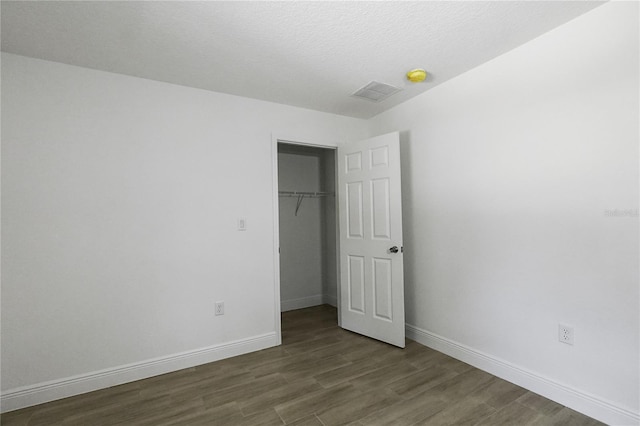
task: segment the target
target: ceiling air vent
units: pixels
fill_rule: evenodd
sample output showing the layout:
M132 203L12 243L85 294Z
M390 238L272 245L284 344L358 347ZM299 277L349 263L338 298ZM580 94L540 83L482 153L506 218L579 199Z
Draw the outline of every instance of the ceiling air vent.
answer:
M374 102L379 102L396 93L400 91L401 89L390 85L374 81L372 81L352 94L352 96L359 98L368 100Z

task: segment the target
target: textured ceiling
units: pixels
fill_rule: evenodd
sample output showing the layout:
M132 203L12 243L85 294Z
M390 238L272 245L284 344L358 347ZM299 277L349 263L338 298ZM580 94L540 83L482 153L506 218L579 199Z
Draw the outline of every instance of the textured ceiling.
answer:
M587 1L393 2L215 2L106 1L37 1L19 2L1 1L2 51L75 65L351 116L365 118L371 117L487 61L556 27L601 4ZM379 103L354 98L349 95L372 80L403 88L400 92ZM413 84L405 81L406 70L419 67L427 69L429 76L425 83Z

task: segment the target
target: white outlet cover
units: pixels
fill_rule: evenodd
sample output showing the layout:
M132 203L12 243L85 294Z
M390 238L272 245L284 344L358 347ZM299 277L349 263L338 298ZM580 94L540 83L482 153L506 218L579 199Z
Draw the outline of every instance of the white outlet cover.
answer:
M215 316L224 315L224 302L222 301L218 301L220 302L215 302Z
M573 327L567 325L559 324L558 327L558 340L563 343L570 345L574 345L574 331Z

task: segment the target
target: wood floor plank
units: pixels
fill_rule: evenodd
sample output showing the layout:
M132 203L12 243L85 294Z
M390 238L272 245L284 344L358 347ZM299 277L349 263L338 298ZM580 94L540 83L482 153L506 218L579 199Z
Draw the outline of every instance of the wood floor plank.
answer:
M591 418L566 407L564 407L553 414L541 416L531 423L531 426L596 426L601 425L601 423Z
M370 426L412 425L418 422L433 416L447 407L449 403L443 398L436 395L416 397L406 400L401 400L394 404L375 411L360 420L363 425Z
M525 389L502 379L496 378L485 388L478 392L478 397L482 398L486 403L494 408L500 408L505 407L515 401L519 398L525 395L528 391Z
M174 426L200 424L207 424L211 426L218 425L222 426L231 424L229 419L235 419L244 417L237 402L234 401L229 403L224 404L210 408L206 408L203 410L196 410L188 413L179 418L171 419L166 423L166 426ZM137 424L136 424L136 426L142 426Z
M352 335L348 338L353 342L353 347L343 354L345 358L353 362L356 362L364 360L379 360L382 354L390 350L390 346L382 342L357 335L354 333L349 333Z
M106 412L113 411L133 401L139 400L139 386L128 386L124 385L93 392L40 405L29 418L28 424L32 426L54 424L56 423L61 424L65 419L87 414L100 410Z
M140 400L130 401L115 408L110 406L98 407L91 410L83 410L79 412L75 412L71 415L66 416L62 424L75 426L99 424L111 425L120 424L131 424L147 418L153 415L159 411L163 411L172 405L170 396L164 395ZM29 423L29 425L47 425L51 424L47 415L40 418L34 416ZM35 422L36 418L40 421Z
M303 367L309 365L309 363L317 359L306 353L303 353L272 360L266 363L262 363L259 365L246 367L254 377L261 377L276 373L287 371L301 366Z
M330 408L345 401L356 397L362 394L362 391L349 383L343 383L328 389L323 389L310 393L302 395L295 399L281 403L275 407L281 418L288 424L311 414L314 414L324 409Z
M329 345L335 344L340 342L342 340L337 336L331 335L329 336L325 336L310 340L306 340L301 342L288 345L285 346L286 351L294 355L302 353L309 353L323 348Z
M355 422L372 412L383 407L387 407L401 400L399 396L390 390L386 389L377 389L348 399L334 406L326 408L315 414L325 426L331 426L347 424L351 422Z
M425 350L421 354L421 356L414 359L409 360L410 363L420 369L425 369L434 367L453 362L452 358L442 353L429 348L425 348Z
M197 417L192 418L187 422L171 424L174 426L182 426L186 425L191 426L280 426L284 424L273 408L272 409L263 412L248 416L234 415L223 418L217 417L208 412L204 412Z
M448 369L436 365L435 367L420 370L409 376L401 378L389 385L390 389L405 398L410 398L425 391L434 387L439 384L449 380L458 375L458 374Z
M562 410L563 406L559 404L534 393L528 391L518 399L518 402L539 412L547 416L551 416L557 413Z
M369 373L379 365L375 359L369 359L357 362L353 362L347 365L313 376L320 384L326 388L345 382Z
M287 423L287 426L324 426L318 418L314 415L312 415L299 420L292 423Z
M345 338L333 344L324 347L316 350L308 355L318 358L326 358L338 355L342 355L343 357L353 351L354 347L357 343L353 339L349 338ZM349 359L350 362L354 359Z
M497 378L481 370L474 369L455 376L449 380L443 382L423 392L422 395L437 395L452 403L465 397L488 386L493 381Z
M180 403L172 403L162 407L158 407L152 412L143 416L136 420L137 426L166 426L182 422L189 418L204 412L205 410L202 398L186 401L180 401ZM78 423L85 424L90 424L84 418ZM97 422L99 423L102 419L98 417Z
M333 357L319 359L307 363L307 365L297 366L294 368L289 369L281 373L287 381L292 382L306 378L310 378L316 375L335 370L336 369L351 364L341 355L337 355Z
M524 426L532 424L543 417L543 415L530 408L515 401L514 401L495 412L477 423L478 426L507 426L520 425Z
M319 358L313 357L308 354L303 354L290 357L282 362L275 361L269 364L263 364L260 368L252 369L251 373L258 377L267 374L278 372L289 382L307 378L348 365L350 362L340 355L324 358Z
M299 381L272 388L267 392L254 396L240 403L243 415L250 415L271 409L279 404L290 400L300 395L317 391L323 389L314 379L306 379L308 380Z
M278 372L271 375L256 379L252 382L240 384L226 389L216 390L210 393L203 393L203 400L206 407L213 407L235 401L239 403L242 403L256 396L262 395L269 392L270 390L287 384L287 381Z
M405 362L399 362L390 365L382 363L378 363L377 368L370 372L353 379L349 382L358 387L368 389L386 386L396 381L411 375L417 372L417 368Z
M38 410L38 406L36 406L1 414L0 415L0 423L4 426L27 426L29 420L34 413Z
M416 426L431 425L445 426L452 425L474 425L480 420L496 412L497 410L483 402L481 398L471 396L461 399L454 403L449 405L443 410L428 418L415 423Z
M197 390L213 391L218 390L222 390L236 386L250 383L256 380L256 376L252 372L240 369L223 372L214 375L208 374L200 374L201 378L199 379L195 379L190 386L193 387Z

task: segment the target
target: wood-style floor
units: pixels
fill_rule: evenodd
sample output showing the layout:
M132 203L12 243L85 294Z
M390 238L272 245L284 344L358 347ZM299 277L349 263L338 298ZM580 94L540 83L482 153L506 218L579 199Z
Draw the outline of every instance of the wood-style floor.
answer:
M335 309L325 305L282 314L283 345L265 350L111 388L4 414L1 419L1 425L256 425L463 425L596 425L601 423L510 383L409 340L404 351L341 329L337 325Z

